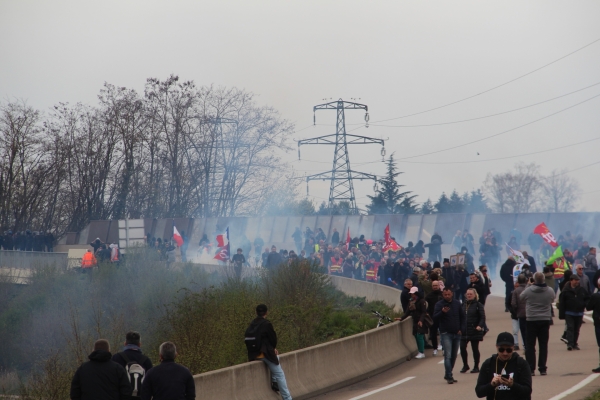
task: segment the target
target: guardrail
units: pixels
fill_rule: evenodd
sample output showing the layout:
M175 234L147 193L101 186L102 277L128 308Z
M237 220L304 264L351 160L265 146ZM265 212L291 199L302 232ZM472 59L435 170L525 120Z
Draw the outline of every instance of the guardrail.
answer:
M412 333L412 322L410 318L402 322L397 322L345 338L280 355L280 361L285 372L288 386L294 399L299 400L305 399L340 388L367 378L400 364L416 353L417 349ZM269 372L262 362L256 361L193 376L203 399L263 400L280 398L270 388ZM386 286L340 277L332 277L333 284L340 290L351 296L365 297L369 300L380 300L397 309L401 291Z

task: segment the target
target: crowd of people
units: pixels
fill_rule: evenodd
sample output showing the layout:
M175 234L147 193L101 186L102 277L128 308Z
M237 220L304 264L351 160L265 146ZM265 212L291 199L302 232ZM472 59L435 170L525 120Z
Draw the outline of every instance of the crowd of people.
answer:
M4 231L0 238L0 248L7 251L26 251L49 252L53 252L55 241L55 237L51 231L32 231L28 229L24 231L14 231L10 230Z

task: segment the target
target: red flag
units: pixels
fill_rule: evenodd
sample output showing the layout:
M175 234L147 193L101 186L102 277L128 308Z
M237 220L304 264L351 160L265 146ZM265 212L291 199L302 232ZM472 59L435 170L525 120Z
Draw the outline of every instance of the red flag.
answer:
M173 239L177 244L178 247L181 247L184 243L184 241L182 237L178 231L173 220Z
M346 242L346 246L349 251L350 246L351 238L349 230L349 226L348 228Z
M225 234L221 234L216 237L217 242L218 250L213 258L224 262L229 260L229 230L227 226Z
M538 234L549 244L553 247L558 247L558 244L555 238L548 228L544 222L535 227L533 233Z
M385 252L389 250L395 251L399 251L403 248L394 241L396 240L391 239L390 235L390 231L389 224L385 228L384 232L384 236L385 244L382 249Z

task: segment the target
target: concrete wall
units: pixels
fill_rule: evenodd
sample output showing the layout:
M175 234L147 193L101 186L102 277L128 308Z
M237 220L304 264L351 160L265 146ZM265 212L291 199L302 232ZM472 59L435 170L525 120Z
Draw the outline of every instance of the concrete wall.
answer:
M393 307L394 311L398 312L402 311L400 301L400 291L394 288L375 283L361 281L332 275L330 277L333 284L336 288L349 296L358 297L365 297L367 301L381 301L387 304L388 306Z
M294 399L299 400L306 399L362 380L388 369L405 361L417 351L416 342L412 334L412 318L405 321L392 323L382 327L341 339L300 350L280 355L280 361L285 373L289 389ZM194 376L197 390L203 399L264 400L281 398L270 389L270 381L268 369L262 362L251 362ZM332 281L336 287L351 296L365 297L369 300L381 300L396 307L399 302L400 291L385 286L339 277L332 277Z

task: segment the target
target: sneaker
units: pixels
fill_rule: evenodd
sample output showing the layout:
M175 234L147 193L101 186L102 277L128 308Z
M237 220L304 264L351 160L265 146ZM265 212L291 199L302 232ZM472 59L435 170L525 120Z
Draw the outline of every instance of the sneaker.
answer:
M479 373L480 371L478 367L474 367L470 372L471 373Z
M547 373L546 371L540 371L540 375L544 376L548 374Z
M442 346L440 345L438 345L437 349L438 351L442 350Z
M425 355L422 353L418 353L415 357L416 359L420 359L425 358Z
M514 350L517 351L521 350L520 349L519 345L518 344L514 346Z
M600 366L596 368L591 371L595 373L600 373Z
M432 356L436 356L438 351L437 349L434 349L432 354L434 355Z
M562 336L560 339L561 341L567 344L568 344L568 340L567 340L566 336Z
M457 383L458 381L456 379L452 378L453 382L453 383Z
M273 391L278 392L279 392L279 390L278 383L276 382L272 382L271 387Z
M466 366L462 366L464 367L458 372L463 373L465 373L470 370L470 367Z
M454 382L453 378L446 378L447 383L449 384L453 384Z
M568 352L569 351L573 350L573 347L569 345L567 347Z

